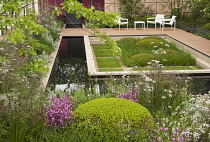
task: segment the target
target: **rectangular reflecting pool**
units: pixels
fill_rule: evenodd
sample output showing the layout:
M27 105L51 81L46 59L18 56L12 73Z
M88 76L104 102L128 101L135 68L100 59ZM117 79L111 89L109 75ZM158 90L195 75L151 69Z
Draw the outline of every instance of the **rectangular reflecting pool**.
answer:
M52 89L59 89L64 90L70 87L70 88L74 88L79 85L84 84L86 83L88 79L87 70L86 57L83 37L63 37L61 41L57 56L55 62L53 66L53 69L51 73L50 78L48 82L48 86Z

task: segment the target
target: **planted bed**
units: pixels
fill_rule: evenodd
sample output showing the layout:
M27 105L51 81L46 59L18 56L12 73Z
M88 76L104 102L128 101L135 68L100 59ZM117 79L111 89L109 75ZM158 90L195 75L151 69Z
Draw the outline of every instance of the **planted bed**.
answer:
M131 69L135 71L142 70L148 70L151 68L151 64L155 63L160 65L162 67L167 70L191 70L200 69L200 68L196 66L196 61L194 57L188 52L187 52L182 49L181 49L175 44L168 40L158 36L149 36L142 38L126 37L116 41L121 49L123 54L119 57L117 57L113 56L112 51L108 46L102 44L94 45L93 46L94 51L99 70L100 71L108 70L112 71L118 69L118 72L119 71L123 68L119 67L119 64L125 68L133 68ZM110 59L115 59L114 61L110 61Z

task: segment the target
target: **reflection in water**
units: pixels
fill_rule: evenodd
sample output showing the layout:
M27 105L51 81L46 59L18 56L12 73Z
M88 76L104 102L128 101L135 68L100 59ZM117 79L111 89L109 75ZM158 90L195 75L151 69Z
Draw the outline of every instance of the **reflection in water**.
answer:
M210 95L210 76L205 76L207 77L199 77L193 78L192 83L191 89L191 93L195 95L198 94L205 94L209 93Z
M69 89L74 89L78 87L79 86L85 87L85 83L89 81L86 80L88 80L86 60L85 50L83 37L71 37L69 38L64 38L62 39L56 59L48 84L51 89L58 89L65 90L71 88Z

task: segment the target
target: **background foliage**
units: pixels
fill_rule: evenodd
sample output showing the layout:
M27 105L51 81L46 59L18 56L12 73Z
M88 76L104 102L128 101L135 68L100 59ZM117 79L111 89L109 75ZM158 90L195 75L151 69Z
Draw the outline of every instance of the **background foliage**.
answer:
M11 142L38 141L53 142L82 141L89 142L101 140L98 131L76 130L77 124L68 125L64 128L53 127L47 127L46 122L46 110L45 106L52 106L52 97L56 100L62 99L61 104L66 107L64 110L58 102L54 117L63 118L58 115L59 113L68 115L65 120L72 122L67 117L73 113L65 113L65 109L68 112L74 111L80 105L93 99L108 97L116 97L117 94L127 93L126 97L134 94L128 89L135 90L135 95L138 94L140 104L148 108L158 123L154 127L153 131L149 133L148 137L142 137L141 133L136 133L135 130L126 130L112 138L108 137L105 141L126 141L130 140L134 141L145 140L143 141L155 140L159 140L163 139L163 141L171 140L173 134L177 128L182 131L178 131L189 135L191 140L198 141L209 141L209 95L201 96L192 96L189 91L190 85L190 79L185 79L174 76L166 76L162 74L161 70L151 70L152 75L148 76L141 74L130 81L130 77L122 76L121 81L116 78L111 78L106 84L105 92L103 93L91 86L83 90L78 90L71 92L76 103L75 107L69 107L68 103L73 104L69 102L71 97L65 97L65 93L61 92L45 94L40 88L40 80L43 74L43 69L47 60L48 50L54 50L49 46L54 44L58 36L54 33L58 33L61 23L53 20L55 15L50 15L46 18L36 18L34 11L29 8L26 16L22 15L23 5L27 5L32 0L3 0L4 7L1 7L0 25L4 34L1 40L0 55L0 110L1 114L0 119L0 141L5 142L9 141ZM75 3L72 4L71 1L66 2L64 8L76 9L78 13L84 9ZM99 12L94 12L90 9L86 9L82 12L91 18L89 19L97 20L96 14L104 14ZM170 132L166 134L165 126L169 126ZM96 32L96 34L106 37L107 35ZM152 66L159 66L158 62L154 62ZM48 23L42 27L39 23ZM164 131L159 131L160 129L164 125ZM48 25L56 26L51 29ZM41 63L36 65L37 61L41 61ZM92 12L95 17L90 17ZM60 112L60 106L62 113L57 111L57 107ZM99 17L100 21L105 17ZM57 122L63 122L59 118ZM18 15L13 16L14 12ZM52 118L51 113L48 117ZM49 18L52 20L45 21ZM30 62L33 64L31 67ZM37 47L43 47L42 49ZM168 124L162 124L163 122Z

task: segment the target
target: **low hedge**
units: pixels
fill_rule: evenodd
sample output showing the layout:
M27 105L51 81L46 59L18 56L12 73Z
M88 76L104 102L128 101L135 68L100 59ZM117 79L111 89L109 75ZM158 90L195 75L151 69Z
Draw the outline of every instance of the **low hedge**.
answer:
M106 137L115 136L115 135L120 133L125 134L130 130L134 130L140 132L145 132L145 136L147 130L153 127L153 118L151 114L146 108L139 104L135 102L129 100L117 98L102 98L93 100L79 106L74 112L74 120L76 124L78 129L88 129L92 132L95 131L100 134L100 137Z

